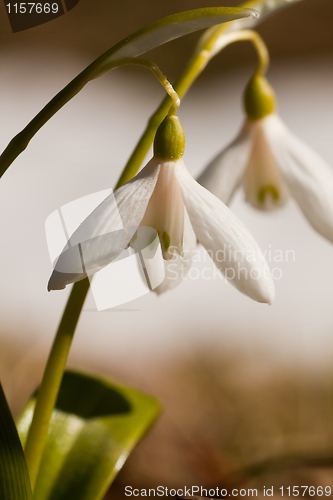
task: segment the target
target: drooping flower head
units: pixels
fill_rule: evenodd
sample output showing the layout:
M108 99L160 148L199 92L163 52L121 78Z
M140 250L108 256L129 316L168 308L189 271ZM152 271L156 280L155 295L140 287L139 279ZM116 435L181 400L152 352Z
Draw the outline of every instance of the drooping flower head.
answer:
M229 204L238 188L244 189L246 201L259 210L270 210L279 208L284 205L289 198L293 197L312 226L324 237L333 243L333 170L318 154L290 132L276 113L276 101L274 91L264 76L255 74L250 81L245 92L245 109L247 117L236 139L214 158L199 177L198 182L220 198L224 203Z
M177 115L167 115L157 131L154 143L154 156L136 177L107 197L83 222L72 235L67 246L59 258L49 282L48 289L62 289L68 284L79 280L98 271L115 259L128 244L135 248L138 227L142 226L154 229L158 234L165 267L165 280L154 290L159 293L176 285L181 279L191 263L191 252L196 246L198 240L208 252L215 264L231 283L243 293L260 302L272 303L274 296L274 287L267 263L258 245L250 233L233 213L216 197L197 183L187 171L183 159L185 144L185 135ZM73 246L78 241L84 242L84 248L80 246L80 261L76 267L68 256L74 251ZM82 258L84 262L82 271Z

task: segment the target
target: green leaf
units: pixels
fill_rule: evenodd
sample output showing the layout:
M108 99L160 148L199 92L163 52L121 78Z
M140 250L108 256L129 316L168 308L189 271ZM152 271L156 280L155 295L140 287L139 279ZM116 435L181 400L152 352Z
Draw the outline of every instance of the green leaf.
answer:
M28 471L23 451L16 428L1 385L0 383L0 496L1 500L31 500L32 496Z
M110 49L92 63L74 79L47 104L19 134L13 138L0 157L0 177L5 173L7 169L16 158L28 145L31 139L50 118L79 92L90 81L100 76L107 71L116 67L121 60L137 56L162 44L184 35L218 24L232 21L236 19L257 15L253 10L241 8L215 7L213 8L204 8L183 12L166 17L152 23L130 35Z
M34 500L97 500L102 498L134 446L150 426L158 414L159 406L154 399L128 388L116 385L105 380L74 372L66 372L64 376L54 412L51 420L48 438L43 455L34 493ZM35 396L29 401L18 424L21 439L24 445L36 401Z
M160 45L180 37L191 33L214 25L233 21L237 19L251 17L257 17L257 14L251 9L223 7L215 7L213 8L204 8L187 11L168 16L152 23L142 28L120 42L115 46L96 60L95 64L97 64L103 72L104 64L108 69L108 65L125 58L135 57L144 53Z

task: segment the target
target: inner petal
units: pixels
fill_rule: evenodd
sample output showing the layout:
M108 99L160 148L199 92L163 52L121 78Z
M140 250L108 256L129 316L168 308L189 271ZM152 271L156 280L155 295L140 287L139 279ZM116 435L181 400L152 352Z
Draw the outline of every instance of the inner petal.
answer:
M254 135L252 148L246 169L244 179L244 187L246 200L256 208L263 210L270 210L283 205L287 199L288 195L286 186L272 154L270 150L269 145L265 136L264 127L258 123Z
M176 253L182 254L183 248L184 218L184 205L179 187L174 172L175 166L175 162L171 161L162 163L158 179L154 190L149 202L144 216L140 225L153 228L158 232L161 244L164 259L169 260Z

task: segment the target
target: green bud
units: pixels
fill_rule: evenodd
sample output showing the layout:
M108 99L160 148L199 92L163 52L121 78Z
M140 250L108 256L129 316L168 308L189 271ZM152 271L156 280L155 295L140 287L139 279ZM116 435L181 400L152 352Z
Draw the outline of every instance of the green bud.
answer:
M249 119L254 120L258 120L274 112L276 105L276 101L275 94L273 89L265 77L260 75L255 75L250 80L246 88L244 96L244 103L246 112Z
M185 136L183 128L178 117L175 115L170 116L168 115L162 122L156 132L154 143L154 156L166 161L179 159L183 157L185 146Z

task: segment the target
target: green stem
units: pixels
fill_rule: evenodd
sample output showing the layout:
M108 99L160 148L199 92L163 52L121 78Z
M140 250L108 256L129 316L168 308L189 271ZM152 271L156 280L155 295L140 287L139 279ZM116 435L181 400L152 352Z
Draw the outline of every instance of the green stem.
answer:
M204 69L212 57L213 57L228 45L238 41L251 41L256 49L259 59L257 70L258 73L265 73L269 63L269 55L265 44L261 37L254 31L250 30L239 30L228 33L217 43L220 36L226 27L222 26L194 54L183 72L174 85L174 89L181 99L185 94ZM120 179L122 183L128 182L138 171L154 139L156 131L159 126L169 111L171 104L170 98L166 97L158 108L151 117L146 128L125 167Z
M48 433L49 424L56 401L71 344L74 334L87 293L89 289L89 280L87 278L74 284L60 323L57 332L47 363L42 382L39 391L33 419L29 431L25 447L25 453L29 471L32 489L34 489L41 460Z
M170 109L170 115L176 115L180 105L180 100L178 95L175 91L173 87L161 71L158 66L151 61L144 59L136 57L137 58L126 58L120 61L117 65L118 67L131 64L134 65L142 66L152 71L152 72L156 77L164 88L169 96L172 100L172 105Z
M45 125L47 121L69 101L82 90L87 83L98 76L117 67L123 66L129 64L134 64L144 66L151 70L161 83L172 99L173 105L172 112L176 112L179 106L180 101L172 86L156 65L152 62L137 58L124 58L104 66L102 71L97 72L97 69L106 56L102 56L89 66L82 72L54 97L31 121L23 130L12 139L0 157L0 179L11 164L27 147L30 141L39 130Z
M156 131L163 120L169 112L172 102L169 96L167 96L156 111L151 117L146 128L125 167L121 175L116 188L132 179L138 171L154 139ZM176 82L174 88L180 98L182 98L195 80L207 64L209 59L205 53L201 52L196 57L192 58L190 62Z
M204 26L213 25L220 20L220 16L231 15L231 19L243 16L242 9L217 7L215 8L204 8L180 13L165 17L146 26L133 33L118 43L99 57L75 78L50 101L36 116L9 144L0 157L0 177L4 174L10 165L15 159L27 146L32 138L47 121L70 100L90 81L117 67L126 56L136 57L154 47L196 30L194 23L198 20L206 19ZM175 30L164 29L169 26L175 26ZM183 32L179 28L183 22L185 27ZM203 26L200 21L197 29ZM153 42L150 46L149 38Z
M0 157L0 179L11 164L26 148L32 138L49 119L71 99L82 90L87 83L93 78L96 70L96 61L82 72L63 89L41 110L21 132L12 139Z
M258 65L256 71L257 75L258 74L264 75L268 69L269 63L269 53L266 45L264 41L260 35L256 32L252 30L243 30L239 32L233 32L234 35L239 34L239 35L235 41L250 41L253 45L257 53L258 57Z

